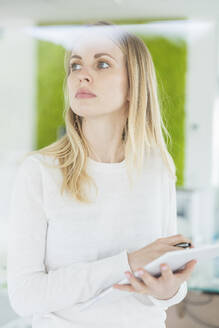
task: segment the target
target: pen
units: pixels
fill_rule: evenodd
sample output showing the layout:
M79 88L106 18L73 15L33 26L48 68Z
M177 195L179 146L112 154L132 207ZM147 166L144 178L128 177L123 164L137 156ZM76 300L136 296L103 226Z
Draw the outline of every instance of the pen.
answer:
M184 243L179 243L173 246L175 246L185 248L191 247L191 243L190 243L182 242Z

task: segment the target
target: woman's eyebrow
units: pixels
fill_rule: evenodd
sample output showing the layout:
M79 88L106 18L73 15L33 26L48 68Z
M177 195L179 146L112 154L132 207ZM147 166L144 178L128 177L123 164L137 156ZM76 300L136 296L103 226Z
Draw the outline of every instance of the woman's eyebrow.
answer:
M98 53L94 55L94 58L97 58L105 55L110 57L116 61L116 59L114 57L107 53ZM75 58L82 59L82 57L78 55L73 55L69 58L72 59L70 58Z

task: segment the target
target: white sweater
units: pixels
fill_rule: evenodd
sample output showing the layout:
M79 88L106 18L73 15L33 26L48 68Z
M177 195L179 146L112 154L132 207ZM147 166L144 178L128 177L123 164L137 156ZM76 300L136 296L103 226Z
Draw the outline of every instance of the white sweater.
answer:
M53 161L50 157L37 154L31 155L20 164L15 180L11 199L7 267L8 294L12 307L17 314L23 317L32 317L32 328L63 328L67 327L78 328L86 327L99 328L123 328L134 327L161 328L165 327L166 309L170 306L180 302L187 294L187 282L183 283L175 296L167 300L158 300L150 295L114 290L89 308L80 313L78 306L99 294L106 288L126 278L124 272L131 271L128 261L127 253L137 250L159 238L177 233L175 181L171 177L157 150L153 151L150 158L146 158L144 172L132 191L128 188L128 178L126 172L126 160L119 163L109 163L97 162L88 157L88 173L94 177L99 193L96 201L92 204L80 204L66 192L61 197L60 190L62 175L60 169L46 167L41 160Z

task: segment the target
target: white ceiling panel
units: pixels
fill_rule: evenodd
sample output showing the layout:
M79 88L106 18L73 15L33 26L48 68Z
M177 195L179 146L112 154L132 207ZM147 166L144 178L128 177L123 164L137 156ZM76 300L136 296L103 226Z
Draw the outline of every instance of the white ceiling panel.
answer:
M2 25L9 20L31 20L36 22L45 21L51 22L56 21L72 21L92 19L105 19L128 18L164 17L185 17L205 19L206 18L218 18L219 14L219 0L150 0L79 0L81 1L70 0L0 0L0 24Z

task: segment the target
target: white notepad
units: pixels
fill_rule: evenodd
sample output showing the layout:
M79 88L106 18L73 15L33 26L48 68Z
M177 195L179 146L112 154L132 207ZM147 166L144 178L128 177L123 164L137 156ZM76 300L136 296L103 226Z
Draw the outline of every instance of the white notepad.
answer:
M186 263L196 258L197 262L206 261L215 257L219 256L219 243L215 243L217 244L212 244L198 247L179 250L168 252L151 262L144 267L149 273L155 276L159 276L161 272L160 271L160 264L165 263L169 265L173 272L177 272L178 270L183 269ZM116 290L112 286L103 291L97 296L93 298L85 303L78 305L79 311L81 311L89 307L98 301L103 297L104 297L109 293ZM128 279L126 278L116 284L125 284L129 283ZM135 272L135 277L141 278Z

